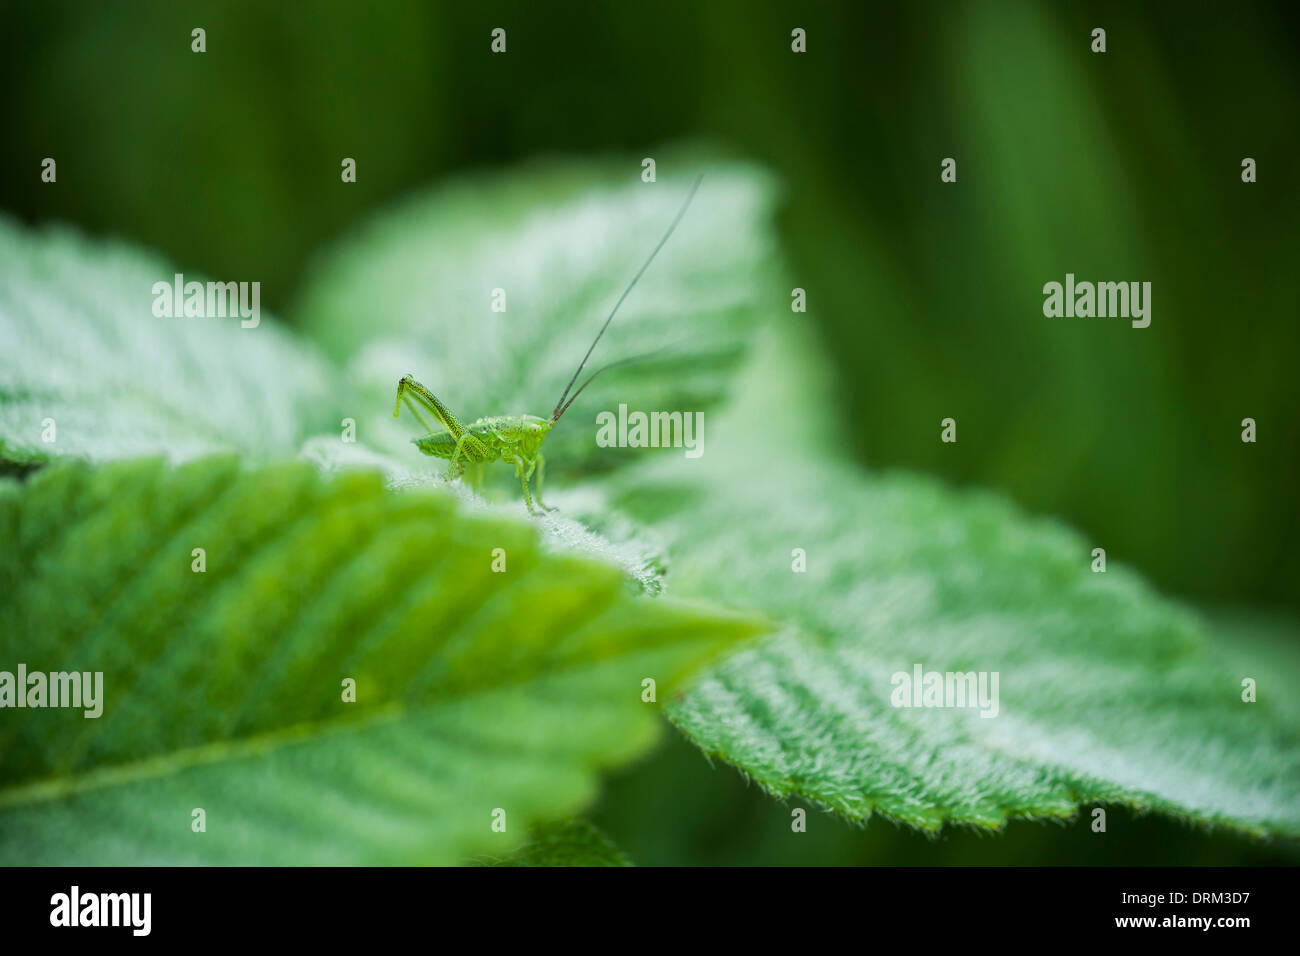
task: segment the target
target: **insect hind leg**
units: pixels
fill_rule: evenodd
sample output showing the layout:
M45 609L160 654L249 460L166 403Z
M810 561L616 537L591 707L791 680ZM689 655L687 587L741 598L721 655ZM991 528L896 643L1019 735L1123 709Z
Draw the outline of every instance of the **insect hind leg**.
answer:
M448 474L449 480L461 476L465 471L467 464L479 464L489 458L488 449L481 441L466 430L459 437L451 458Z
M448 479L451 480L457 478L464 473L466 464L466 459L462 459L462 450L466 442L466 439L470 437L468 432L464 432L459 438L452 454L448 471Z

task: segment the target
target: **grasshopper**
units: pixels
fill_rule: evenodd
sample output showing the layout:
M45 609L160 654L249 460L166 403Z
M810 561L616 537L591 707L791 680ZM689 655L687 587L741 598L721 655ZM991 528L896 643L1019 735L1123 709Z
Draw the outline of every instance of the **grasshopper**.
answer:
M541 497L545 468L541 447L549 432L587 386L604 371L637 360L627 359L606 365L589 376L571 396L570 391L623 302L667 241L685 214L702 180L702 176L696 179L680 209L659 242L618 299L560 397L549 419L530 415L482 417L466 426L426 387L409 374L399 379L393 416L398 418L403 402L428 433L412 441L424 455L451 460L447 476L450 481L463 475L467 463L479 464L497 461L514 465L521 484L526 505L530 514L537 515L528 483L536 472L536 503L545 511L555 511L543 503ZM419 412L422 407L446 430L434 431Z

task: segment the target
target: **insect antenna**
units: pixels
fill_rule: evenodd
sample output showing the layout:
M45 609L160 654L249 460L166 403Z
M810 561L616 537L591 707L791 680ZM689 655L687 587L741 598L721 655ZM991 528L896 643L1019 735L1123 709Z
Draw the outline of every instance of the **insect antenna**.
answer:
M609 315L573 375L556 405L551 421L555 423L567 408L566 398L589 358L623 302L671 235L683 217L701 183L703 176L699 175L696 179L676 216L659 242L618 299ZM600 372L631 360L626 360L601 369L586 380L578 390L579 394ZM569 401L577 398L576 392Z
M551 422L555 423L568 409L584 390L594 379L605 371L618 367L641 361L665 351L669 348L665 347L651 352L620 360L606 365L591 374L562 406L557 408L552 417Z

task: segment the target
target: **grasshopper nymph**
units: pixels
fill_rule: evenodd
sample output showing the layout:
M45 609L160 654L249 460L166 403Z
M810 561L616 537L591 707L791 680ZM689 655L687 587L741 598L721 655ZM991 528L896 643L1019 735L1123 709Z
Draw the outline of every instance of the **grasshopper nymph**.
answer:
M448 478L453 480L462 474L467 463L486 463L498 460L515 465L529 513L536 514L528 483L536 471L537 504L544 510L551 511L541 500L545 461L540 449L548 433L586 387L602 372L632 360L628 359L605 366L595 372L570 396L570 390L624 300L669 238L684 215L702 179L698 176L680 209L662 238L617 301L559 399L549 420L531 415L485 417L466 425L461 423L431 391L408 374L400 379L397 388L394 417L398 417L403 401L429 434L412 441L422 453L435 457L450 459ZM446 429L435 432L420 414L420 406Z

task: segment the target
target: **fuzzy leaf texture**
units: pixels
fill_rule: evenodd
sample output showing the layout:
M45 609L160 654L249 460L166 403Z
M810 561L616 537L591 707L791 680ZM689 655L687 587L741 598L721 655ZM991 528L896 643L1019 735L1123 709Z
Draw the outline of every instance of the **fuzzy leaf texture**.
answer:
M262 312L257 327L243 328L238 317L160 317L153 314L155 282L171 283L178 270L158 256L121 242L96 241L60 225L31 230L0 216L0 456L0 463L36 463L67 455L101 461L151 455L182 461L206 454L236 452L263 458L294 455L305 437L325 428L337 433L338 418L331 405L342 388L331 365ZM186 274L184 279L205 282L211 277Z
M607 502L661 535L671 569L667 591L757 609L786 624L782 634L732 656L668 709L673 720L707 753L730 763L775 795L813 800L857 821L876 813L932 832L948 822L993 829L1014 818L1064 818L1085 806L1123 804L1255 834L1300 835L1300 729L1288 697L1300 674L1281 654L1238 665L1240 648L1223 649L1197 612L1161 597L1113 557L1105 574L1091 571L1093 543L1056 522L1028 516L997 495L953 491L919 475L869 473L827 457L827 437L807 430L806 386L789 373L796 351L784 345L765 351L738 390L736 406L714 432L721 437L689 477L665 459L611 477ZM999 672L998 715L982 718L977 708L893 707L893 674L912 673L918 663L927 672ZM1245 677L1258 681L1258 702L1242 702ZM794 572L794 549L806 553L806 572ZM1218 633L1225 640L1248 631L1236 624ZM784 436L774 453L770 436Z
M637 162L535 164L507 177L469 177L409 200L354 233L319 261L297 310L302 328L341 361L367 401L352 413L379 450L403 458L418 454L409 442L422 433L414 421L391 420L396 379L408 372L432 390L463 422L483 416L533 414L547 418L609 312L675 217L697 175L704 181L679 226L619 310L584 371L584 377L607 363L649 355L597 378L546 440L549 467L571 473L611 468L632 458L626 450L596 446L594 415L624 403L643 409L710 409L726 395L732 374L749 347L753 329L789 307L770 221L775 189L767 175L746 164L666 150L659 160L658 183L642 183ZM499 289L506 311L493 309Z
M659 726L655 707L641 702L642 679L656 677L664 694L693 667L757 628L752 620L694 605L635 597L618 570L583 558L542 552L532 523L466 515L452 496L434 491L388 492L374 473L345 473L327 481L302 462L244 471L235 460L217 457L174 468L148 460L99 467L59 462L36 471L25 483L0 480L0 586L0 670L103 672L103 716L88 720L79 709L5 709L0 729L0 864L229 864L456 863L483 854L508 855L526 841L530 826L570 816L593 799L599 771L641 755L653 742ZM507 572L492 572L493 547L507 554ZM206 812L206 833L191 832L193 809ZM356 703L342 701L343 679L356 680ZM506 811L506 833L490 829L497 808ZM206 571L193 571L194 548L205 548Z

